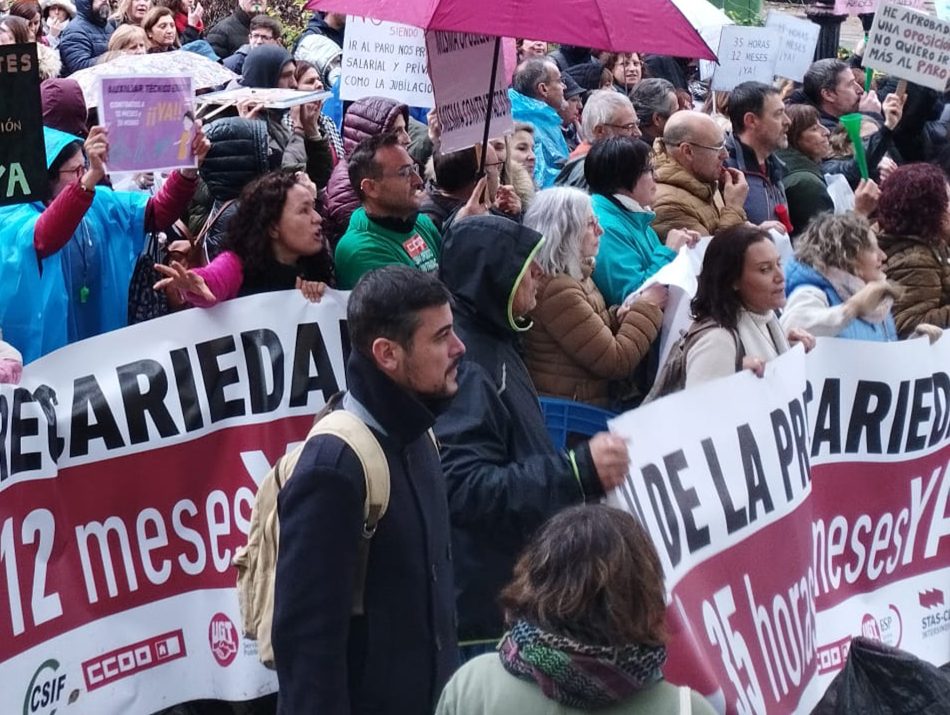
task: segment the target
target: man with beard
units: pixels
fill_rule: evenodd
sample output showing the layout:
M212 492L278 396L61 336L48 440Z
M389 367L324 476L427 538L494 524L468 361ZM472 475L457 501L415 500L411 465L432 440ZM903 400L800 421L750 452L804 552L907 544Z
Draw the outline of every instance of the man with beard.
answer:
M348 165L350 184L360 197L361 205L350 217L349 226L335 249L335 262L339 289L351 289L364 274L373 269L392 264L402 264L427 272L437 270L441 241L440 233L428 216L419 212L424 198L423 184L414 161L401 143L398 133L391 132L369 137L359 144L351 156Z
M114 28L108 21L111 10L109 0L76 0L77 14L62 34L59 50L63 65L62 75L67 76L77 71L94 65L99 57L106 52L109 40Z
M725 140L725 148L728 153L727 166L741 171L745 176L749 189L744 205L747 219L765 229L775 228L789 232L793 229L788 224L787 200L782 182L784 175L784 164L774 153L788 146L787 133L790 123L778 90L767 84L751 81L739 84L730 92L728 113L734 133Z
M364 422L381 446L390 471L388 507L373 531L367 532L364 511L366 481L360 458L343 440L326 434L313 437L305 445L292 475L278 495L280 534L272 639L279 683L278 712L283 714L316 713L323 715L428 715L458 662L449 525L445 481L432 431L435 404L456 394L458 366L466 348L455 334L450 293L435 277L404 266L389 266L367 273L353 289L347 307L347 327L352 348L346 367L347 387L340 406Z

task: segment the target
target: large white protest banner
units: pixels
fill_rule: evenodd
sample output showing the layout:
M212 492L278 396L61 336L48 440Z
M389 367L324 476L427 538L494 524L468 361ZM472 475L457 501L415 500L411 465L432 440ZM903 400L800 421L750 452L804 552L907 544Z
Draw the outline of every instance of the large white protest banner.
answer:
M498 56L494 91L489 91L496 44L495 38L479 34L432 31L426 33L429 66L441 127L441 151L450 152L481 144L490 107L490 137L501 136L512 129L511 106L506 87L504 59Z
M632 462L629 479L611 498L612 503L637 515L651 533L664 566L670 598L670 658L665 673L672 682L689 684L730 712L763 713L809 712L845 663L852 636L866 635L940 665L950 659L950 621L945 614L950 587L950 384L950 339L931 346L924 340L886 344L824 339L807 358L800 347L768 364L762 380L746 372L664 398L613 420L611 429L627 438Z
M945 90L950 79L950 22L891 3L882 3L875 16L864 55L866 65L874 69L941 92Z
M368 96L383 96L412 106L429 107L434 106L432 85L428 77L425 38L421 28L352 15L346 22L340 93L341 100L348 101Z
M319 305L311 305L295 291L231 301L209 311L192 310L77 343L26 366L21 385L0 388L0 713L146 713L199 697L245 700L276 690L276 677L258 662L255 643L242 638L231 556L246 539L257 483L290 444L305 438L315 413L344 383L343 362L345 295L329 291Z
M188 311L74 344L28 365L21 385L0 388L0 713L144 714L199 697L244 700L276 690L276 679L257 660L255 644L241 636L231 557L246 538L256 485L278 457L307 434L314 414L345 382L345 295L331 291L315 306L292 290L230 301L208 311ZM931 346L924 340L885 344L823 339L808 357L799 348L768 364L763 380L744 373L659 400L618 418L612 427L630 440L632 474L612 502L637 514L652 534L664 565L671 600L668 678L695 687L735 713L807 713L844 662L852 635L869 635L936 663L950 661L950 433L950 338Z
M774 10L769 10L765 26L780 31L780 48L774 71L774 75L801 82L807 70L813 61L820 29L816 23Z
M716 91L730 91L737 85L747 81L772 82L782 43L779 31L773 28L751 27L736 25L722 26L717 56L718 62L712 81L712 89Z

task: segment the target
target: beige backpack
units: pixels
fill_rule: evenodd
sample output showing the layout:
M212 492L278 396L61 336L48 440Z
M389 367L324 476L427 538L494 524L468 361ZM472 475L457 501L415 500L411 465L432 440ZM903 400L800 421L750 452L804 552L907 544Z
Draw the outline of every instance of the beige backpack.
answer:
M257 641L259 659L266 667L275 667L271 633L274 611L274 597L279 535L277 497L280 490L291 476L306 442L278 460L260 484L251 518L247 544L237 550L232 562L238 571L237 587L243 630L246 637ZM359 458L365 476L366 498L364 505L364 525L359 550L359 562L353 597L352 614L362 614L366 569L370 543L379 521L386 512L390 494L390 474L385 455L377 439L363 421L352 413L333 409L339 398L332 400L317 416L306 440L324 434L333 435L346 442Z

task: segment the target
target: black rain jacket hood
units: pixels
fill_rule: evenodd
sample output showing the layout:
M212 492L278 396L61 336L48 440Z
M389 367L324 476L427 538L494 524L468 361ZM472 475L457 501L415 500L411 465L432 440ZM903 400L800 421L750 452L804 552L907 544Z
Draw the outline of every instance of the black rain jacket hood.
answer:
M439 277L455 297L457 311L493 333L510 337L529 328L531 323L519 324L511 312L515 291L545 239L537 231L503 217L485 215L466 218L452 224L443 238Z

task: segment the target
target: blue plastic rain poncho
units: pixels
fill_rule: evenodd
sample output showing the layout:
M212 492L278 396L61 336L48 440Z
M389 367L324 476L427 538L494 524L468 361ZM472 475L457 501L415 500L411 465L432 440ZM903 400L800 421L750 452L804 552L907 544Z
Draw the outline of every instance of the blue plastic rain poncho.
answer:
M556 111L546 103L540 100L526 96L510 88L508 92L512 107L512 116L515 121L527 122L534 126L534 150L536 161L534 175L535 182L541 189L551 187L567 159L569 154L569 149L561 129L562 120Z
M145 232L144 223L148 194L116 192L98 186L92 204L73 235L61 250L41 260L35 250L33 240L35 223L46 207L40 202L0 207L0 323L4 339L20 350L26 363L72 342L125 326L127 321L129 283L136 259L143 247ZM44 128L47 162L49 167L68 144L81 140L77 137L51 128Z

